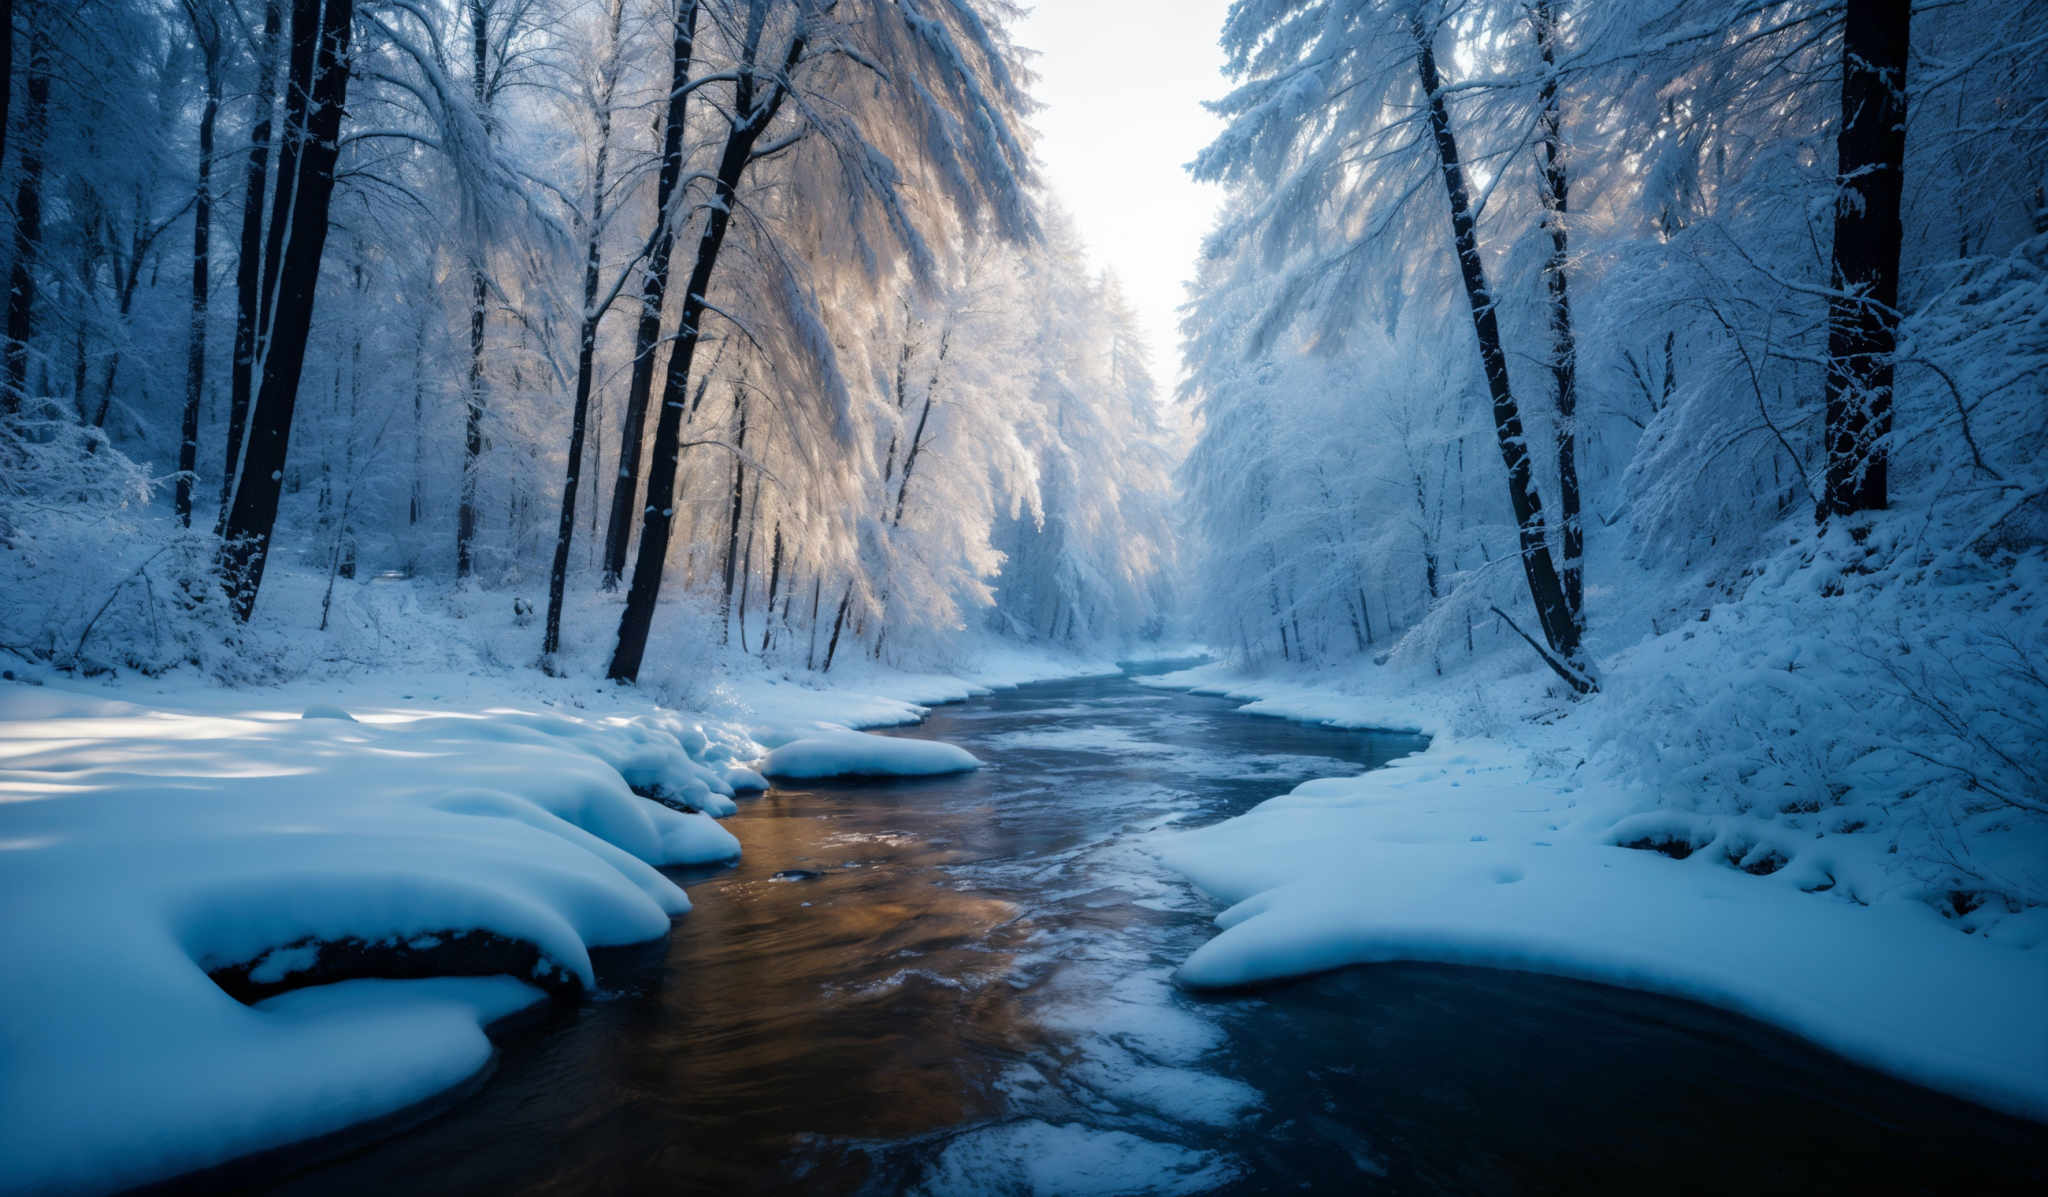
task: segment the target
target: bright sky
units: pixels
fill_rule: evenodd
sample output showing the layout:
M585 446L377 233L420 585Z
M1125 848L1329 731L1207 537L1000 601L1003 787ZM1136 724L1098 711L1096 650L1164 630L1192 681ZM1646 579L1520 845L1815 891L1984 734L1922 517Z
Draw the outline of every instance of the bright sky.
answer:
M1015 30L1018 43L1037 51L1039 155L1058 200L1071 212L1094 260L1116 272L1143 323L1158 383L1169 390L1179 378L1177 305L1221 196L1217 187L1195 184L1182 169L1221 127L1200 102L1218 97L1225 88L1216 41L1230 0L1038 0L1036 10Z

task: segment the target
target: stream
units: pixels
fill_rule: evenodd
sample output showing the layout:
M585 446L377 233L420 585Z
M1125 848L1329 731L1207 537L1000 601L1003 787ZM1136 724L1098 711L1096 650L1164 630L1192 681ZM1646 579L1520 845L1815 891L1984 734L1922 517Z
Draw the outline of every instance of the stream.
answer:
M936 709L923 724L887 733L954 741L988 762L978 773L929 780L807 784L744 800L726 825L746 847L735 867L674 872L696 903L664 943L604 956L597 997L506 1036L497 1068L479 1090L416 1129L300 1170L275 1188L286 1193L1444 1192L2047 1191L2048 1131L1885 1078L1755 1023L1682 1001L1553 978L1472 968L1381 965L1225 997L1195 997L1172 986L1171 970L1211 935L1214 906L1146 853L1148 834L1223 820L1312 777L1358 773L1422 746L1416 736L1339 730L1240 713L1226 700L1146 687L1127 675L1036 684Z

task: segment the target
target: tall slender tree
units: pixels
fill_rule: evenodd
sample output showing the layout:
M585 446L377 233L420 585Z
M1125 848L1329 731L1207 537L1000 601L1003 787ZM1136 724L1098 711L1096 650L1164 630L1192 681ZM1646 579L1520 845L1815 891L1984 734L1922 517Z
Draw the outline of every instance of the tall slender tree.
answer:
M278 94L278 44L282 28L284 0L266 0L262 30L255 50L259 64L246 163L236 269L236 319L231 364L230 399L217 529L224 532L236 485L241 476L248 412L256 390L262 331L266 326L265 209L269 183L269 153Z
M270 550L329 221L349 73L349 56L354 0L293 0L283 102L282 138L267 243L276 247L264 261L264 289L275 296L269 326L260 332L259 382L244 440L241 469L223 525L219 566L234 614L245 622L253 611Z
M1594 682L1578 663L1579 630L1550 549L1519 405L1512 390L1495 301L1478 249L1475 218L1435 56L1435 31L1418 20L1411 24L1416 50L1416 68L1449 209L1454 248L1490 398L1496 437L1506 474L1510 502L1515 516L1523 571L1547 647L1544 658L1576 691L1591 691Z
M739 186L758 145L787 98L791 74L804 56L808 30L801 19L790 34L778 68L764 67L760 59L768 6L766 0L752 0L735 68L732 99L709 202L669 356L649 473L648 494L638 551L615 652L607 674L615 680L635 681L643 659L670 540L683 413L691 366L708 309L707 295L733 215L739 204Z
M1910 0L1852 0L1843 8L1842 81L1825 381L1825 481L1815 517L1821 522L1888 505L1888 441L1892 427L1906 121Z
M662 149L658 174L655 223L644 268L626 406L621 421L618 462L605 538L602 576L604 589L613 589L623 574L636 506L647 407L651 392L681 198L690 79L699 10L698 0L674 0L668 94L662 126Z
M36 264L42 238L41 220L52 64L49 35L43 24L45 15L29 10L28 63L22 133L17 142L21 161L16 184L13 238L5 332L3 411L17 412L28 396L28 366L37 293Z
M606 227L608 171L616 93L621 65L621 36L624 0L609 0L606 18L606 48L598 79L589 97L595 135L587 211L583 213L584 255L575 390L571 414L571 431L555 546L549 574L549 596L542 647L543 657L551 657L559 650L561 618L580 481L584 462L589 411L594 379L596 343L601 322L617 289L600 299L603 237Z
M185 402L181 422L174 510L181 524L189 528L197 467L199 415L205 389L211 263L212 181L215 127L222 98L225 44L218 15L205 0L185 0L185 12L201 57L205 94L199 123L193 217L190 317L188 331Z

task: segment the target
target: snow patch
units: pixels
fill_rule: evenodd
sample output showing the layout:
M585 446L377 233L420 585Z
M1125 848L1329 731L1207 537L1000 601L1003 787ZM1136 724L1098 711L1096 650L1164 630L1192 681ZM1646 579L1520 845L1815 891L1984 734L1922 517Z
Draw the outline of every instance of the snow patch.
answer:
M981 761L961 747L941 742L881 736L845 729L815 732L771 750L761 769L769 776L802 779L854 776L925 776L978 770Z

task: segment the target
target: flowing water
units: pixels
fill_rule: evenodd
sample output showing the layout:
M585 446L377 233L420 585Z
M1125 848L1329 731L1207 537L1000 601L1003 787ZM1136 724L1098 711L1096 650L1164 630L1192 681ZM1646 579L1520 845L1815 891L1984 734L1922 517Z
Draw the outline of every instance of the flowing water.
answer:
M2048 1128L2010 1121L1859 1069L1755 1023L1679 1001L1551 978L1476 969L1411 966L1359 969L1246 994L1204 999L1174 989L1170 971L1211 934L1212 906L1145 852L1148 834L1221 820L1312 777L1351 774L1420 747L1412 736L1343 731L1235 713L1231 703L1108 678L1039 684L939 709L905 734L962 743L989 764L978 773L940 779L777 788L726 820L747 851L734 868L676 873L697 904L662 944L601 960L602 994L506 1038L498 1069L478 1091L423 1127L297 1173L280 1187L291 1193L1240 1192L1540 1192L2027 1191L2048 1177Z

